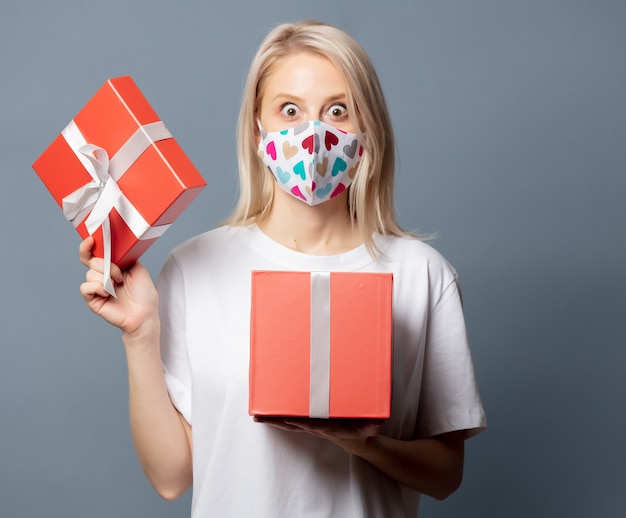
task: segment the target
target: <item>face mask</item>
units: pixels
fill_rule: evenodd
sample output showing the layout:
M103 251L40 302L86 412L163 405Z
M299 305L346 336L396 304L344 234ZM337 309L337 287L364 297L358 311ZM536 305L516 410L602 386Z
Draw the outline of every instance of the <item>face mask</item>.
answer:
M363 151L358 135L344 132L319 120L307 122L298 126L278 132L265 132L259 123L261 138L259 145L259 153L264 163L270 170L279 186L286 192L312 206L331 199L345 191L354 179Z

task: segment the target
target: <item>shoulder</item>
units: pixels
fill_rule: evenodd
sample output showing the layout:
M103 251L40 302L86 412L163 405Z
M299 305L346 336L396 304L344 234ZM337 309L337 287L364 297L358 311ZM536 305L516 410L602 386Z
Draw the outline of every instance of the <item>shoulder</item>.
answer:
M200 275L206 275L212 272L222 271L225 265L232 265L234 261L240 260L247 255L244 250L247 245L245 235L251 231L245 227L237 227L221 226L193 237L181 243L170 251L161 271L161 275L169 276L174 275L180 275L184 277Z
M425 267L432 271L437 271L448 272L451 276L456 276L456 271L452 265L437 249L420 239L409 236L382 236L378 235L375 240L382 253L382 259L398 263L410 268Z
M179 244L168 254L179 263L199 261L205 262L212 257L223 257L234 248L241 247L244 243L243 234L250 231L245 227L239 227L221 226L195 236Z
M394 274L394 284L399 290L412 296L417 292L424 292L428 294L428 299L432 302L439 300L446 291L458 291L460 287L457 272L450 262L437 250L429 244L419 239L408 236L377 236L376 241L381 251L381 262L387 266Z

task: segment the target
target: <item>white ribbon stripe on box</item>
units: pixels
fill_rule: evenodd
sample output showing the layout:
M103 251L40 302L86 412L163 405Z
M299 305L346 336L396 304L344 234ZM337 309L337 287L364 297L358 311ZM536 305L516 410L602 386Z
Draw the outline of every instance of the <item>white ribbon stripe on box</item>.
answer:
M316 418L329 418L330 386L330 335L331 315L330 292L330 272L311 272L310 277L310 372L309 417Z
M173 137L161 121L141 126L134 133L110 160L106 150L96 145L88 143L75 122L71 121L62 132L64 139L93 179L62 199L64 216L76 227L89 214L84 223L90 235L102 226L104 246L104 289L115 297L115 291L110 277L111 257L111 237L109 215L114 207L138 239L152 239L160 236L169 228L170 224L151 227L119 188L117 182L130 167L152 143Z

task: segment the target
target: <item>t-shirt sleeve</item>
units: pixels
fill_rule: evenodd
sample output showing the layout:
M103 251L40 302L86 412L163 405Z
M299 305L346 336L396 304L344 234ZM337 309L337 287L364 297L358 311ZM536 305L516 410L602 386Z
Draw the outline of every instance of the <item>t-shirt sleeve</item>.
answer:
M469 346L458 280L455 273L453 280L447 285L431 310L428 322L417 430L419 437L429 437L443 433L460 430L468 430L468 437L478 434L486 428L486 420L475 378L473 363Z
M183 276L174 256L170 254L157 280L157 288L159 296L159 310L161 329L161 353L165 380L170 398L174 405L187 421L191 424L191 371L187 348L186 331L185 286Z

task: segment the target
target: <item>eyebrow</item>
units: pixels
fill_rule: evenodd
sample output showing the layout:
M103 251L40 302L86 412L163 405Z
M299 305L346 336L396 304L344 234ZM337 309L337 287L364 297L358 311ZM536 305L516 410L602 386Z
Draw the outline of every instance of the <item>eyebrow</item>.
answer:
M296 95L280 92L273 96L272 100L277 100L283 98L292 100L301 103L305 100ZM338 101L347 99L347 94L342 93L340 94L335 94L330 96L325 99L325 103Z

